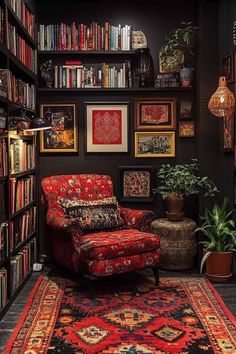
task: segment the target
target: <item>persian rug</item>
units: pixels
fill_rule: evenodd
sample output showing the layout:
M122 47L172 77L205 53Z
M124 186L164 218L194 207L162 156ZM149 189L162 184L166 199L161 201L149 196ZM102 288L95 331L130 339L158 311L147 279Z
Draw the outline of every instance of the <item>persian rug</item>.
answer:
M162 278L159 287L155 287L152 280L141 275L138 279L134 277L126 278L107 279L98 281L88 281L88 285L79 283L73 280L43 276L39 278L33 290L23 313L6 347L4 354L28 353L32 354L41 353L55 353L80 354L101 353L105 354L118 353L124 354L199 353L236 353L236 320L224 304L221 298L208 281L202 278Z

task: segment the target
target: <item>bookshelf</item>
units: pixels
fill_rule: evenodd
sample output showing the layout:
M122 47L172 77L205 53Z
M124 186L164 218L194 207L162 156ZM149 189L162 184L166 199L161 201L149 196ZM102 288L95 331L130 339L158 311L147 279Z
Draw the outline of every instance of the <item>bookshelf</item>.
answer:
M4 74L7 79L0 88L0 116L6 118L5 129L1 129L0 138L0 200L3 201L0 205L0 318L2 317L29 277L32 270L32 265L36 261L38 236L37 229L37 213L38 203L36 187L36 179L38 175L36 149L36 135L24 135L8 129L9 118L15 110L24 109L28 117L32 117L35 112L36 105L35 98L37 84L36 67L36 59L37 53L36 49L34 16L23 0L0 0L1 21L0 26L0 79Z

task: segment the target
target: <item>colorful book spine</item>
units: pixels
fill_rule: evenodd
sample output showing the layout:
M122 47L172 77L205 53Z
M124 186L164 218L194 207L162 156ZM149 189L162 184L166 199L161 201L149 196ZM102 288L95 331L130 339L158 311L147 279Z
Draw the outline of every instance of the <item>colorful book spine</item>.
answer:
M17 173L22 172L33 169L35 168L36 164L35 144L32 142L24 141L20 139L18 140L12 139L10 145L10 169L11 173Z
M29 109L34 110L35 110L35 96L36 92L35 89L35 85L27 83L16 77L13 73L9 71L8 78L8 99L13 102Z
M10 197L11 195L10 201L11 213L14 213L30 203L34 201L35 195L35 176L31 175L23 178L11 178L10 181Z
M35 37L35 17L33 13L29 10L25 1L21 0L8 0L10 6L23 25L26 29L30 36L33 38Z
M120 24L117 26L112 25L107 22L103 26L95 22L93 22L89 25L82 24L76 25L74 21L70 26L63 23L59 25L49 24L51 25L39 25L37 39L38 37L38 49L43 51L50 50L79 50L84 51L88 50L97 51L106 51L131 50L132 34L131 25L120 26Z

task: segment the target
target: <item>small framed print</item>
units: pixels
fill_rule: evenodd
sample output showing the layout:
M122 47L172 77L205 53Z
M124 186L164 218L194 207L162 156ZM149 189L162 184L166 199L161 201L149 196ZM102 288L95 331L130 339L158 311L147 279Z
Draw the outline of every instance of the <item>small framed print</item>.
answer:
M223 120L223 151L226 152L234 152L234 120L235 118L233 113L230 117L224 117Z
M189 119L192 118L193 112L192 113L193 109L192 104L193 106L193 104L191 100L181 100L180 103L180 112L179 117L181 118L185 118Z
M155 169L150 166L119 166L119 175L120 179L119 186L119 198L120 202L153 202L155 197L155 193L153 193L153 190L156 186L156 176Z
M223 76L226 76L227 80L228 83L233 82L234 82L235 78L234 79L235 71L235 62L234 64L235 59L235 55L233 53L227 56L228 57L223 58L222 62L222 66L221 71Z
M145 130L174 129L176 124L176 102L175 98L140 98L135 100L135 112L136 130Z
M166 132L160 131L162 132L135 132L135 157L175 157L175 132L164 131Z
M93 102L95 103L86 102L86 122L87 130L86 134L87 138L86 145L86 151L89 152L103 153L106 152L128 152L128 102L118 102L114 103L110 102Z
M40 152L46 153L71 152L76 152L78 151L76 115L75 114L75 104L62 104L56 103L52 104L50 103L48 104L40 104L40 113L41 117L47 118L50 123L52 128L49 130L45 130L40 132Z
M179 122L179 137L188 138L196 137L195 136L195 122L191 122L193 121L189 122Z

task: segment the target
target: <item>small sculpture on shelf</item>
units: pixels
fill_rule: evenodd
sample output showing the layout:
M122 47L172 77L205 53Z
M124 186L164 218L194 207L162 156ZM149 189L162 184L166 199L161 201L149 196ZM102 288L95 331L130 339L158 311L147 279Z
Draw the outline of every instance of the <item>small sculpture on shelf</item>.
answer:
M136 69L139 79L139 87L143 88L153 86L153 61L150 53L150 49L148 48L142 48L144 49L140 49L136 50L137 54L138 61L137 70Z
M47 60L46 62L42 63L40 67L40 71L41 77L43 81L46 85L47 88L52 88L54 79L53 76L54 68L53 70L52 60Z

